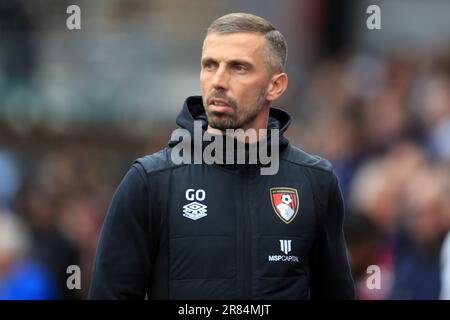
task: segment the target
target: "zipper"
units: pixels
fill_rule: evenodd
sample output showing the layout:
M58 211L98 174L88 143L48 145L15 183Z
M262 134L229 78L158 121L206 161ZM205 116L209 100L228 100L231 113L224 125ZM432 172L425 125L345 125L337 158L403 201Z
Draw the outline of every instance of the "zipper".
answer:
M248 184L249 184L247 175L244 172L243 180L243 184L244 188L243 197L244 219L243 224L243 263L243 277L244 299L249 300L252 296L252 252L251 221L249 208L248 203Z

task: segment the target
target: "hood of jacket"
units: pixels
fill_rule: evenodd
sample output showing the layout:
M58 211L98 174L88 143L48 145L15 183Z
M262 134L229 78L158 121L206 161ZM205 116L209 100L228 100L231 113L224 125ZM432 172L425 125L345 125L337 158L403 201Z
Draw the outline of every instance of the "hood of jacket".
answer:
M177 126L187 130L192 136L194 133L194 121L201 121L203 134L206 132L208 126L207 119L201 96L191 96L186 99L183 104L182 109L176 119ZM277 108L271 107L269 113L268 128L268 143L270 144L271 137L270 134L270 129L279 129L279 143L280 149L284 149L289 143L288 139L284 135L292 120L292 117L286 112ZM168 146L172 147L180 141L171 139Z

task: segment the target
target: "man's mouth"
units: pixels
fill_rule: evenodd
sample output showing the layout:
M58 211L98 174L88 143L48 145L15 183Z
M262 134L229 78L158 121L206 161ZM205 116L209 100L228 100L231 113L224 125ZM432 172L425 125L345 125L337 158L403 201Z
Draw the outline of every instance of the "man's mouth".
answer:
M217 98L211 98L209 102L209 109L214 112L227 112L231 110L232 110L232 108L226 100Z

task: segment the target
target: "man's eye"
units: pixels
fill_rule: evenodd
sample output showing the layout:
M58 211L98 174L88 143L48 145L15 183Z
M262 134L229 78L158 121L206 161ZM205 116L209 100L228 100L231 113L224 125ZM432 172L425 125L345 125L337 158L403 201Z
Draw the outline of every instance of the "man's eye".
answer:
M237 64L233 66L233 69L238 72L241 73L245 73L249 70L248 66L247 66L243 64Z
M204 69L208 70L212 70L214 66L214 64L212 63L205 63L203 66Z

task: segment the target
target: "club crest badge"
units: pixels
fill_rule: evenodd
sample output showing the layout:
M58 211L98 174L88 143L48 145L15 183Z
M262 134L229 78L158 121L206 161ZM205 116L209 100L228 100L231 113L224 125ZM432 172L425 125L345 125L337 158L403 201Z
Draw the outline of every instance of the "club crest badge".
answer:
M292 188L283 187L270 188L270 196L273 208L280 219L287 224L293 221L298 212L299 206L299 199L297 190Z

